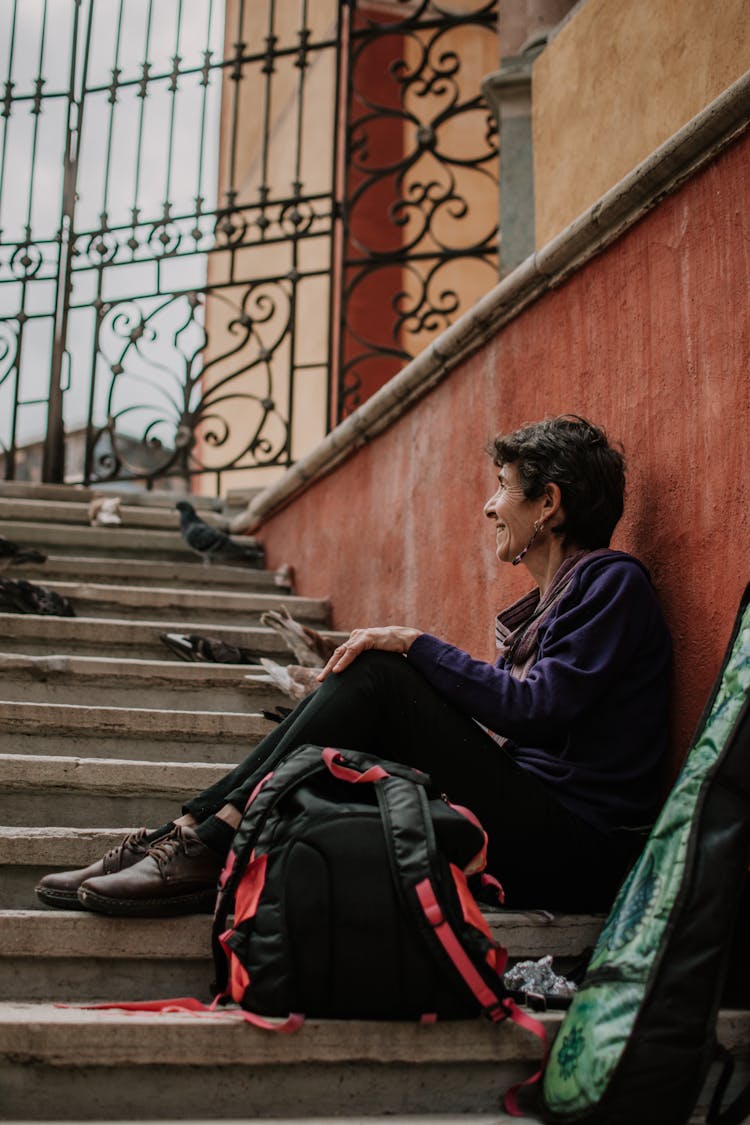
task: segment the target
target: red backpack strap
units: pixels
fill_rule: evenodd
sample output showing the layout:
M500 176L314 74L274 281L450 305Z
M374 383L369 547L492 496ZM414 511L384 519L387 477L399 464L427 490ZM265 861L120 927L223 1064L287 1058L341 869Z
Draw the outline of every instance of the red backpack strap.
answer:
M504 1019L507 1014L500 1003L508 994L496 964L502 964L503 958L496 955L497 946L484 923L475 924L449 865L443 863L438 851L428 798L423 787L391 775L376 786L384 829L384 834L396 886L404 906L439 963L456 973L484 1013L492 1020ZM459 907L443 891L447 874L452 878ZM470 893L465 887L464 897Z
M58 1003L53 1006L61 1008L75 1007L85 1010L120 1010L130 1013L175 1014L188 1014L201 1018L226 1020L231 1019L246 1022L260 1029L281 1033L292 1033L300 1029L304 1022L304 1016L299 1013L292 1013L283 1020L273 1021L243 1009L218 1009L221 998L217 997L209 1006L192 997L178 997L168 999L145 1001L132 1001L114 1002L85 1005L69 1005Z
M539 1069L533 1074L522 1082L516 1084L508 1089L503 1098L503 1105L505 1109L511 1116L524 1117L528 1115L518 1104L518 1094L522 1088L531 1086L538 1082L544 1072L548 1054L548 1039L546 1029L542 1023L520 1009L513 999L508 997L502 1002L509 1018L520 1027L534 1034L540 1041L542 1045L542 1059Z

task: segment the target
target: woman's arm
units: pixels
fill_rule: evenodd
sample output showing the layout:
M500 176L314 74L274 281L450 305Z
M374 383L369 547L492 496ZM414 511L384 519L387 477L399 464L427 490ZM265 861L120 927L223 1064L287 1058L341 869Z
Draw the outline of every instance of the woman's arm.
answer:
M425 633L412 643L407 658L446 699L494 731L520 743L540 743L556 736L595 702L615 679L635 660L642 659L651 644L668 644L654 593L646 574L635 560L619 560L615 563L586 568L540 630L540 657L522 682L502 667L476 660L461 650Z

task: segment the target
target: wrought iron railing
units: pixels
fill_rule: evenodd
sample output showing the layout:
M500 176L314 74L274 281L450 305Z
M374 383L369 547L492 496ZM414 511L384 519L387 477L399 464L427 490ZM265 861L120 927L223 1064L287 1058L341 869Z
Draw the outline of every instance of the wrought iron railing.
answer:
M496 138L478 92L481 75L494 67L497 2L301 1L296 6L264 0L0 0L0 223L0 456L5 477L189 484L192 478L211 476L218 490L227 473L253 469L253 481L288 465L390 376L495 280L497 267Z

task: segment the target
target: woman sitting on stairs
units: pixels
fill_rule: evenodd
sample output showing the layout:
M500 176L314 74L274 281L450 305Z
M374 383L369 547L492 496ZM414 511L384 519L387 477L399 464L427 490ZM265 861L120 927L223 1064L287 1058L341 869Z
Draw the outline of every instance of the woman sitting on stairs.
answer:
M320 686L221 780L183 806L181 817L157 829L139 829L89 868L44 876L36 892L47 905L125 916L159 916L212 910L218 878L246 803L260 778L291 750L306 743L353 749L419 767L455 801L471 807L489 834L489 870L503 882L507 906L577 911L605 911L657 808L661 766L667 742L671 642L648 573L634 557L607 546L624 507L624 458L601 430L578 416L559 416L495 439L493 451L499 486L483 508L494 532L496 554L500 562L527 567L536 587L496 618L497 660L488 664L416 628L393 626L355 630L335 652L319 676Z

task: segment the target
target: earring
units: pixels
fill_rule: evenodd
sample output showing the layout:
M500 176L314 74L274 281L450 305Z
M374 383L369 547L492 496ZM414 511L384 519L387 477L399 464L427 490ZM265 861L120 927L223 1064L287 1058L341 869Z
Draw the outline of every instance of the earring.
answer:
M538 537L543 532L545 525L544 519L539 519L535 522L532 534L526 545L512 560L512 565L517 566L523 559Z

